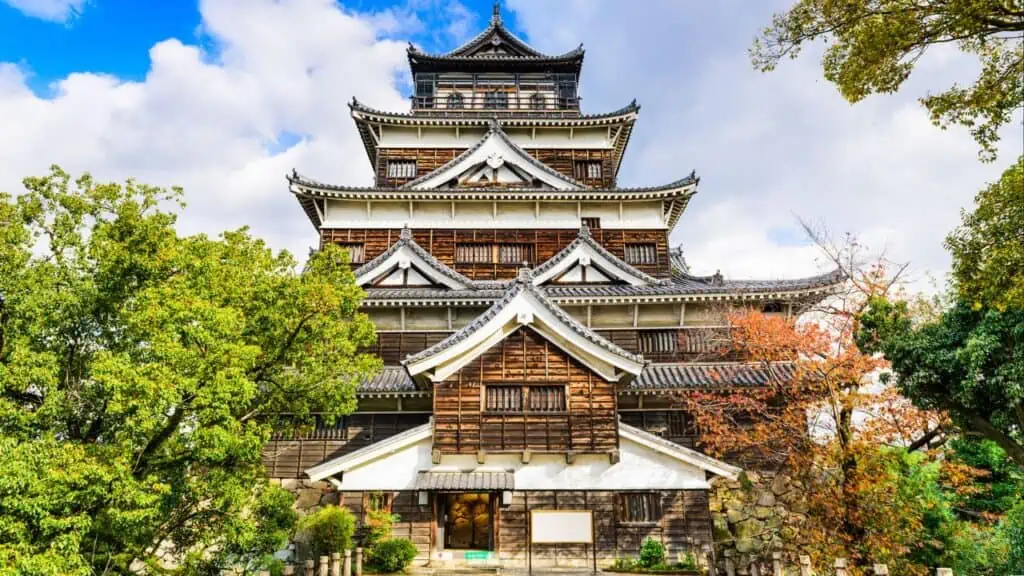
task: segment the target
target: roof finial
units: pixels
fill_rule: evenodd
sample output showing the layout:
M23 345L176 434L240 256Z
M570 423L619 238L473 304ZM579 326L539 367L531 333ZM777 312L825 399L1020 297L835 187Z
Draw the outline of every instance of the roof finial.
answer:
M588 223L583 222L579 228L578 237L583 238L590 238L590 231Z
M501 13L501 9L500 0L495 0L493 6L491 21L492 24L498 25L502 23Z
M517 282L525 284L530 282L532 276L532 272L529 267L527 262L523 262L521 267L519 268L518 273Z
M407 224L405 224L402 229L400 233L400 240L412 240L412 233Z

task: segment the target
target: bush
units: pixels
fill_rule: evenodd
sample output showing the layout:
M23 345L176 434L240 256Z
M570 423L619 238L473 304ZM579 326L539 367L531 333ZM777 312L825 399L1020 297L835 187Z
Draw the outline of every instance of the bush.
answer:
M386 511L376 510L371 510L366 513L366 520L357 530L356 535L356 539L360 546L368 550L372 548L379 542L391 538L393 524L399 521L399 516Z
M662 543L649 537L644 540L639 553L638 564L642 567L648 569L663 565L665 560L665 549Z
M378 542L369 552L367 563L375 570L381 572L396 572L405 570L417 556L418 552L411 540L403 538L395 538Z
M336 506L328 506L306 516L300 520L296 541L304 545L307 558L314 558L336 552L341 552L352 547L352 539L355 529L355 520L353 515L347 508Z

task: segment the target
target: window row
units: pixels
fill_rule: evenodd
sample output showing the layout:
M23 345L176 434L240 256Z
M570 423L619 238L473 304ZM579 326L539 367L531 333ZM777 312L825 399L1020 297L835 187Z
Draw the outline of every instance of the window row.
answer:
M565 386L548 386L490 385L485 387L485 396L484 407L486 412L507 413L540 412L555 413L567 411Z
M534 259L534 245L524 243L468 243L456 245L455 262L462 264L482 263L513 264L533 263Z
M577 180L592 179L600 179L602 176L602 161L598 160L576 160L574 163L574 176Z

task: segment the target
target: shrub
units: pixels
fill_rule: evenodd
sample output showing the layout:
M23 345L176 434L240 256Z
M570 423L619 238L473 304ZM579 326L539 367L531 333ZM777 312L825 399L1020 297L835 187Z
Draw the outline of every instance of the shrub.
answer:
M665 549L662 543L649 537L644 540L639 553L638 563L641 567L649 569L658 566L663 565L665 560Z
M378 542L389 539L392 534L392 527L394 523L399 521L399 516L386 511L378 510L372 510L367 512L365 522L358 528L356 539L363 548L370 549L374 547Z
M398 572L406 569L415 558L418 552L411 540L403 538L395 538L378 542L370 551L367 563L379 572Z
M316 557L342 551L352 547L352 539L355 529L355 520L353 515L347 508L336 506L328 506L306 516L300 520L296 541L304 545L307 553L306 557Z

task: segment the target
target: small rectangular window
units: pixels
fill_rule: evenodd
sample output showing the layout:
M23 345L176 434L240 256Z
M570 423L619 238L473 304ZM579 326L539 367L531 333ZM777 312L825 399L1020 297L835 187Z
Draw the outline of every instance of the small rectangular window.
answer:
M599 160L577 160L574 164L574 177L579 180L588 179L600 179L602 176L602 162Z
M566 395L564 386L514 386L501 385L497 386L487 386L485 394L485 410L489 412L506 413L539 412L554 413L566 411Z
M456 257L455 259L457 263L491 263L493 248L491 244L458 244L456 247Z
M670 438L690 435L690 426L685 412L677 411L671 411L667 413L667 434Z
M656 264L657 258L657 248L655 243L643 243L641 244L626 244L624 250L625 262L632 264Z
M661 518L659 497L658 493L619 493L619 520L624 523L656 523Z
M529 244L498 244L498 263L505 264L520 264L525 263L530 264L533 260L532 256L533 250L533 246Z
M416 160L389 160L387 163L387 177L390 178L399 179L414 178L416 175Z
M523 411L523 388L520 386L488 386L486 389L485 410L491 412L518 413Z
M669 353L677 351L677 333L673 330L646 330L638 333L638 349L641 354L660 353Z
M484 100L484 109L508 109L508 93L501 91L490 91L485 93Z
M339 243L339 247L348 252L351 264L361 264L365 262L365 249L364 244L358 243Z
M600 217L583 217L581 220L581 224L586 226L591 230L600 229Z

